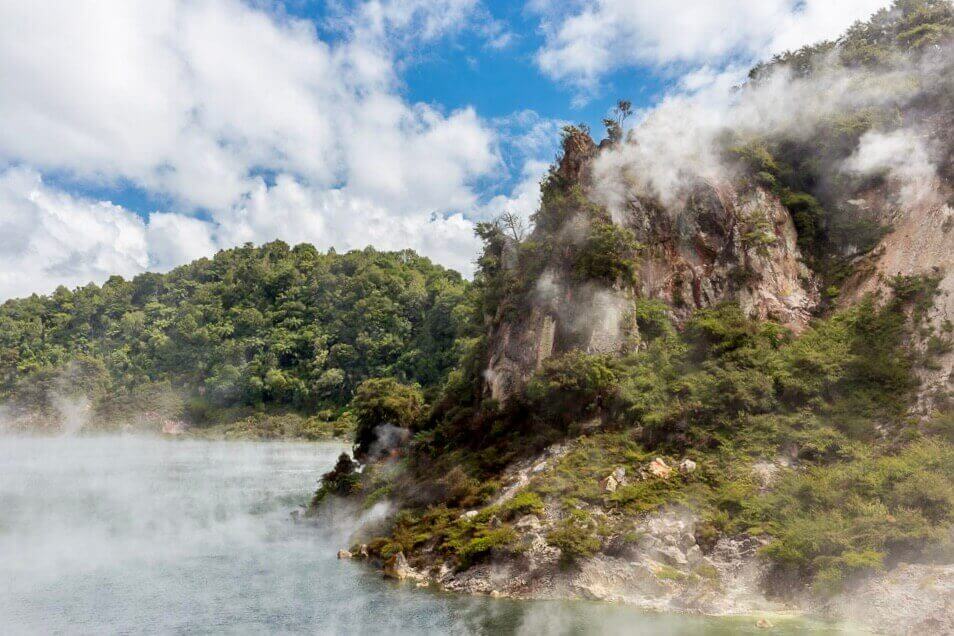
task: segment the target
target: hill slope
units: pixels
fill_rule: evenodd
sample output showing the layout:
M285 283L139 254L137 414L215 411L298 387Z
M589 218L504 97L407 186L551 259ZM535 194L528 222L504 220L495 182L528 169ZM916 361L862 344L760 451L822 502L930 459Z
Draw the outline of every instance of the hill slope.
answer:
M952 283L954 162L952 64L954 9L947 1L902 0L839 38L759 65L729 103L698 94L668 100L627 136L610 120L608 138L596 144L584 126L565 129L562 156L542 186L542 203L528 237L503 222L479 228L486 245L475 281L479 319L471 325L463 359L428 412L379 385L358 399L361 473L344 457L316 495L317 512L332 493L370 504L387 498L398 511L386 526L361 530L355 549L395 575L424 577L449 589L530 597L591 597L622 600L650 608L724 613L795 607L846 616L837 594L869 585L872 608L896 591L889 581L923 577L923 603L896 616L904 628L954 629L944 590L950 589L954 543L954 417L952 413ZM895 580L870 578L903 562L917 563ZM856 603L852 611L863 619L875 616ZM392 436L395 423L411 430Z
M6 419L24 427L90 424L106 428L146 417L143 425L154 428L171 419L197 425L240 419L254 412L290 412L330 420L339 416L355 386L368 377L387 375L428 387L440 382L455 360L454 344L469 285L458 275L408 251L382 254L371 249L340 255L319 253L310 245L289 246L277 241L258 248L247 246L221 252L163 274L143 274L129 281L114 276L107 283L6 302L0 308L0 397L6 404Z

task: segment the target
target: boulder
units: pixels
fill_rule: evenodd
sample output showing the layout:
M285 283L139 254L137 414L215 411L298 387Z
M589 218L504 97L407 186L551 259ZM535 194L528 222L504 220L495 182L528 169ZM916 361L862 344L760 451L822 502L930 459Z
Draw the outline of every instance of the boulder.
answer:
M350 559L353 557L352 556L351 552L342 549L337 552L337 558L340 559Z
M460 515L459 519L473 520L480 512L476 510L470 510Z
M403 552L398 552L386 561L383 570L383 575L387 578L391 578L397 580L405 580L410 574L410 568L404 555Z
M686 458L680 462L678 469L681 474L686 475L693 473L697 467L697 463L690 459Z
M626 469L622 467L618 467L613 471L612 476L615 478L619 485L626 485Z
M686 557L680 549L674 545L665 545L665 546L658 548L656 552L667 564L674 566L684 566L688 565L688 561Z
M517 529L530 531L539 530L542 526L541 522L537 516L532 514L528 514L516 521L515 526Z
M672 473L672 468L666 464L662 458L656 457L649 465L648 470L651 475L664 479L668 479Z
M616 491L619 485L619 483L613 475L609 475L600 481L599 484L602 491L611 493Z

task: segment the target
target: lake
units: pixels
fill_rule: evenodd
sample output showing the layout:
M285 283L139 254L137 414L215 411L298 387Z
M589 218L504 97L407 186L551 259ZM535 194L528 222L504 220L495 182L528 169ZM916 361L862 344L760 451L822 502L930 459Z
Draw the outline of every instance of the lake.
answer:
M337 549L347 546L347 530L293 523L289 512L308 501L320 475L332 466L341 445L274 442L213 442L122 436L114 437L0 438L0 632L7 634L246 634L253 633L390 634L717 634L762 633L753 618L723 619L647 614L616 605L586 602L523 602L451 595L386 580L362 563L336 560ZM804 622L783 622L770 633L836 633Z

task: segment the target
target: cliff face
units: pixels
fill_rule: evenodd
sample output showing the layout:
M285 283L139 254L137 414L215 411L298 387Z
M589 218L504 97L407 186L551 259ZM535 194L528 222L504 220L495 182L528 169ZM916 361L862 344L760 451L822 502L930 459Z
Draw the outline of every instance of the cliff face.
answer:
M672 307L677 318L684 319L695 309L712 306L724 301L737 301L748 315L762 319L771 318L799 332L805 325L818 301L817 282L805 264L797 244L797 233L789 215L776 196L759 186L728 182L700 182L675 205L666 207L646 203L635 197L629 201L622 222L636 230L638 238L647 248L640 269L640 296L663 300Z
M791 217L777 196L762 187L742 180L699 180L676 201L667 205L634 192L625 197L625 204L609 211L614 223L631 231L640 245L638 271L635 282L579 282L558 258L552 258L530 294L523 301L523 310L508 319L495 319L488 341L490 354L485 375L487 392L495 399L505 400L552 354L578 348L591 353L613 353L638 342L638 331L632 316L635 299L659 300L668 305L678 324L695 310L734 300L752 317L775 320L798 332L804 328L819 300L817 279L804 263ZM564 189L578 188L592 201L592 165L601 152L585 132L567 135L562 159L554 171ZM571 216L557 231L565 241L566 235L581 234L587 222L579 216ZM541 242L552 240L548 230L536 230L530 240ZM504 259L505 266L516 267L516 259Z
M954 312L954 209L944 196L950 192L950 188L938 180L925 186L926 197L905 204L897 201L898 186L890 184L863 193L852 201L855 205L875 210L893 229L864 260L845 286L841 300L842 305L853 304L866 294L883 289L887 281L896 276L926 275L938 279L938 294L931 309L927 312L924 336L912 344L923 351L930 346L931 337L950 333ZM934 364L918 371L922 383L917 410L925 414L954 387L954 350L934 351Z
M559 258L552 258L516 316L495 319L489 335L489 357L485 377L488 394L504 401L551 355L573 349L607 353L638 345L638 332L632 317L633 302L641 298L663 301L678 325L696 310L727 301L737 302L750 317L775 320L798 334L819 311L821 279L802 254L793 215L774 192L751 179L741 178L697 178L667 204L634 190L617 197L607 211L616 225L631 230L640 244L635 281L608 283L579 282ZM954 150L939 163L935 174L888 176L862 188L841 192L835 204L850 217L871 219L887 231L875 248L851 262L853 273L842 282L838 295L841 306L855 304L866 294L884 289L894 276L927 276L939 280L938 295L928 316L926 336L914 346L927 349L931 335L948 333L954 313L954 195L949 182L954 171ZM594 166L611 145L596 145L585 133L577 132L565 138L562 159L553 171L563 189L578 188L590 203L602 200L594 185ZM919 410L927 413L937 398L950 391L954 369L954 352L941 350L931 368L919 371L923 382ZM954 114L944 111L924 114L918 128L943 147L954 149L946 140L954 123ZM557 231L536 229L530 240L541 243L579 233L586 221L571 215ZM505 259L505 266L517 267L517 258Z

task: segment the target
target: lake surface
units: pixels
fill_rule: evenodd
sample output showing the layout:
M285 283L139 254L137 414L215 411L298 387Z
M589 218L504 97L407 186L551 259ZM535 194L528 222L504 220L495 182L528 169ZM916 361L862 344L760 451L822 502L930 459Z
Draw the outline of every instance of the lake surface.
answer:
M347 531L293 523L288 513L307 501L321 473L329 469L342 447L330 444L215 442L127 437L0 438L0 634L219 634L223 633L418 634L718 634L767 633L754 627L755 619L718 619L644 614L625 607L587 602L520 602L450 595L383 580L377 573L359 563L336 560L336 550L347 545ZM827 633L802 623L785 623L770 633Z

